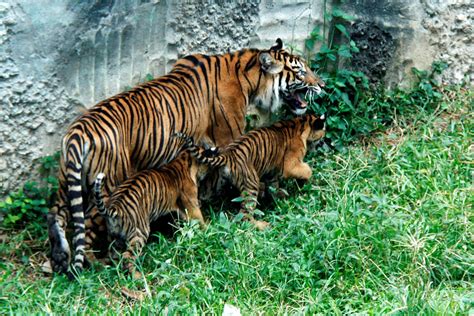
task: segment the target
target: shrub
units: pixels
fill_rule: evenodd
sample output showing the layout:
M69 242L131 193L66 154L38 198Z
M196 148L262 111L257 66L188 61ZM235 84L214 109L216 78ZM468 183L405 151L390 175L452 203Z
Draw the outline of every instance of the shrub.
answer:
M0 212L2 219L2 225L7 228L19 228L24 226L31 222L39 223L38 218L43 218L54 203L54 199L58 186L57 178L53 174L57 173L59 158L59 151L53 155L41 158L39 162L40 163L39 170L41 177L40 182L32 181L27 181L17 192L13 192L8 195L6 199L0 202Z
M321 76L326 84L323 94L313 96L309 103L309 111L319 114L327 114L327 142L338 151L343 151L346 144L362 136L366 136L375 131L382 129L391 123L396 115L409 114L416 111L434 109L433 105L438 104L442 97L436 77L446 68L446 64L438 62L433 63L431 71L424 71L413 68L412 71L416 77L416 81L411 89L396 89L389 91L382 86L378 87L370 87L368 79L364 73L343 67L350 64L353 54L357 54L359 50L345 27L353 18L336 7L331 13L326 11L322 34L319 27L315 28L310 34L305 46L310 52L319 41L321 45L320 51L313 55L308 56L309 63L313 70Z

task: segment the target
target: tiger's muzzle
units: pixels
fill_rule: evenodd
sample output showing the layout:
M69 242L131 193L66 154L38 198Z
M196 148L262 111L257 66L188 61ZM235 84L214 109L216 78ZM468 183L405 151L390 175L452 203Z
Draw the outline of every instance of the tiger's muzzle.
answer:
M321 87L324 87L324 83L321 81L312 85L306 85L295 87L290 88L290 93L283 94L283 98L288 105L290 106L290 110L296 115L301 115L305 113L307 109L308 104L307 100L311 100L315 95L319 95L322 91Z

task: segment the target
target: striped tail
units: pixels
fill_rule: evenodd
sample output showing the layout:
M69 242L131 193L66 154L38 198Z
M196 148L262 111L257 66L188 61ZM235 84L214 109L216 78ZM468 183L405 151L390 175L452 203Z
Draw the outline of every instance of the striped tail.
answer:
M69 203L72 216L72 221L74 230L73 237L74 258L73 265L77 272L81 271L83 268L85 260L85 227L82 183L81 179L82 177L82 158L76 146L81 147L80 144L75 143L68 148L68 154L66 168L67 196Z
M225 165L227 161L226 156L219 154L219 149L215 147L209 149L205 149L195 144L193 138L183 133L178 133L174 133L172 137L177 137L183 139L185 143L183 147L188 150L193 157L195 157L198 162L202 164L206 164L212 167L220 167Z
M103 179L105 178L105 174L103 173L99 173L96 178L94 185L94 196L96 201L96 205L99 213L100 215L105 216L107 215L107 210L105 206L103 192Z

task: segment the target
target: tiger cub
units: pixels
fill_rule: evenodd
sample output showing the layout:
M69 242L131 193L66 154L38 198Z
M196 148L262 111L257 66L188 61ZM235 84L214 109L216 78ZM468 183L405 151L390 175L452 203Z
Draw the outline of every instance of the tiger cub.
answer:
M105 177L104 173L99 173L94 184L94 194L99 212L106 220L108 230L116 248L124 251L122 255L125 269L137 278L140 274L134 271L133 261L136 255L140 253L150 234L150 224L163 215L173 212L177 212L186 219L197 219L202 226L206 226L200 208L198 198L197 178L205 174L207 166L198 163L187 151L183 151L176 159L158 169L152 169L140 171L125 181L113 192L108 201L104 203L103 183Z
M259 181L264 175L275 174L284 178L293 178L307 180L311 177L312 171L308 164L303 162L307 149L307 141L312 141L320 139L325 136L325 116L306 115L289 120L281 121L269 127L256 129L238 138L232 143L224 148L219 149L219 155L213 151L209 155L209 151L195 145L193 139L181 133L175 135L186 140L185 146L200 163L207 164L211 167L223 167L223 173L241 193L243 200L240 212L259 229L265 229L269 224L263 221L256 221L251 213L256 206L259 189Z

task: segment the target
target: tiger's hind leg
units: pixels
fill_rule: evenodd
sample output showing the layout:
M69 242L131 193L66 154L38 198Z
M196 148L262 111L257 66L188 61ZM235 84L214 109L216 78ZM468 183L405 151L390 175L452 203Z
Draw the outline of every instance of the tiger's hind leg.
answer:
M275 172L264 175L261 179L259 191L259 195L258 197L262 204L269 206L274 205L276 198L283 198L288 197L288 193L284 189L280 187L280 183L279 174Z
M196 184L191 180L193 179L188 179L188 181L185 181L183 185L183 189L181 194L179 203L180 209L187 211L186 216L188 220L193 219L198 220L202 229L206 226L206 224L201 211L199 204L198 193L198 189Z
M145 245L150 233L150 227L148 223L148 227L143 229L135 228L132 232L127 239L127 249L123 252L122 257L123 261L122 264L124 270L131 275L134 279L138 279L142 277L142 274L136 270L135 265L137 256L140 255L142 250Z
M66 238L66 229L70 216L69 211L65 202L65 197L62 192L62 190L58 190L58 199L56 203L47 215L48 231L51 250L51 265L54 272L65 273L68 271L71 254L70 246Z
M256 171L249 166L247 169L241 168L234 176L234 183L239 189L241 193L242 201L240 213L243 214L245 220L247 220L253 224L258 230L263 230L269 227L269 223L265 221L261 221L257 220L253 217L253 213L257 205L257 200L259 189L260 184L258 175Z
M85 224L85 255L88 262L91 263L97 261L97 258L101 258L105 257L109 248L110 242L110 238L107 233L107 229L105 220L99 213L95 205L91 205L91 206L86 213Z

